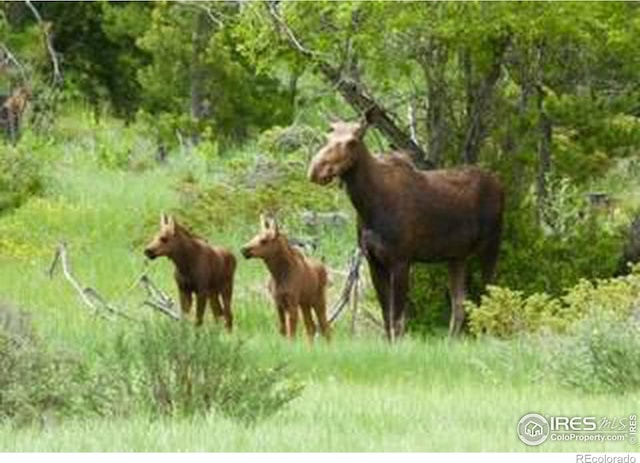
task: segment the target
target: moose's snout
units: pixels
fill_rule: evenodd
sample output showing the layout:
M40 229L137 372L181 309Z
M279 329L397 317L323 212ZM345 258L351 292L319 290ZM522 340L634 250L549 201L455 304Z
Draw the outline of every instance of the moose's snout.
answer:
M308 173L308 179L312 182L321 185L326 185L331 181L334 174L333 169L329 166L324 163L320 162L312 162L309 168Z
M156 258L157 256L154 251L150 248L146 248L144 251L144 255L148 258L152 260Z
M241 248L241 253L245 259L249 259L249 258L253 257L251 252L251 248L247 246Z

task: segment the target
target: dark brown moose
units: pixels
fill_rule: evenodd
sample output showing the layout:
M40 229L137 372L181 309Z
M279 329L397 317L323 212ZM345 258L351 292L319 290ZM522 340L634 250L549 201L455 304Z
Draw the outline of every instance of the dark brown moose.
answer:
M162 256L166 256L174 263L175 267L174 277L178 287L182 312L185 316L190 312L194 293L196 297L196 322L198 326L202 324L207 302L209 302L216 320L223 318L227 330L232 331L233 319L231 306L233 287L233 282L236 265L236 260L232 253L222 247L212 246L179 224L172 218L162 214L159 231L152 241L145 247L144 253L150 260Z
M341 179L358 216L358 241L368 261L372 279L383 314L387 336L392 341L404 332L404 320L410 265L414 262L447 262L449 267L449 285L452 307L449 335L459 334L465 318L464 309L466 269L468 260L473 254L479 257L484 283L490 281L494 276L500 245L504 198L503 187L494 176L477 168L423 171L417 170L406 155L398 152L390 153L383 157L372 157L363 140L366 126L358 123L337 122L331 125L332 129L326 144L312 159L308 173L310 180L324 186L335 178Z
M278 313L281 334L291 339L295 337L299 310L301 310L306 332L310 342L315 338L316 326L312 314L313 309L322 335L328 340L331 336L326 311L326 299L327 271L322 264L304 256L301 252L290 245L287 236L279 231L277 223L261 217L261 230L252 240L243 247L241 251L245 258L259 258L263 259L271 275L269 290L274 300Z

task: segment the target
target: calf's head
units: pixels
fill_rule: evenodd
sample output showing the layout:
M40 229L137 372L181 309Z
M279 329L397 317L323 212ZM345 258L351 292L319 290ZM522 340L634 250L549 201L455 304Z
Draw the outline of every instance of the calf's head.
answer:
M281 247L280 239L281 239L277 223L273 220L268 220L262 215L260 219L261 226L261 230L246 244L242 247L241 252L245 258L268 258L278 252Z
M349 170L357 160L363 145L363 139L366 129L366 125L357 123L336 122L331 124L331 130L327 142L312 159L308 172L308 177L312 182L323 185L327 184L336 177L339 177Z
M165 214L161 214L160 223L160 229L150 243L144 248L144 255L150 259L154 259L158 257L171 255L176 248L179 240L176 231L176 223L173 217L168 216Z

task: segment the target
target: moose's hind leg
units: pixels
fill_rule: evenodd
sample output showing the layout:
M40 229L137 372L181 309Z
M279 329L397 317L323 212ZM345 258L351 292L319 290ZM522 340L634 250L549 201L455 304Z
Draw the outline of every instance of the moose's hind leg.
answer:
M367 255L371 277L378 301L381 307L384 320L385 330L387 335L390 339L391 333L391 323L389 315L389 286L390 280L389 273L385 266L376 260L373 256Z

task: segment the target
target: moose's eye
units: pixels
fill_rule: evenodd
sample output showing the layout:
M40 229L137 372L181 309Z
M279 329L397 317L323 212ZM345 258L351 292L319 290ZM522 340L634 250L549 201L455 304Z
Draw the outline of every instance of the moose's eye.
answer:
M168 241L168 238L165 236L164 236L160 238L161 243L165 243L165 245Z
M268 240L266 238L262 238L261 240L260 238L260 244L262 245L266 244Z

